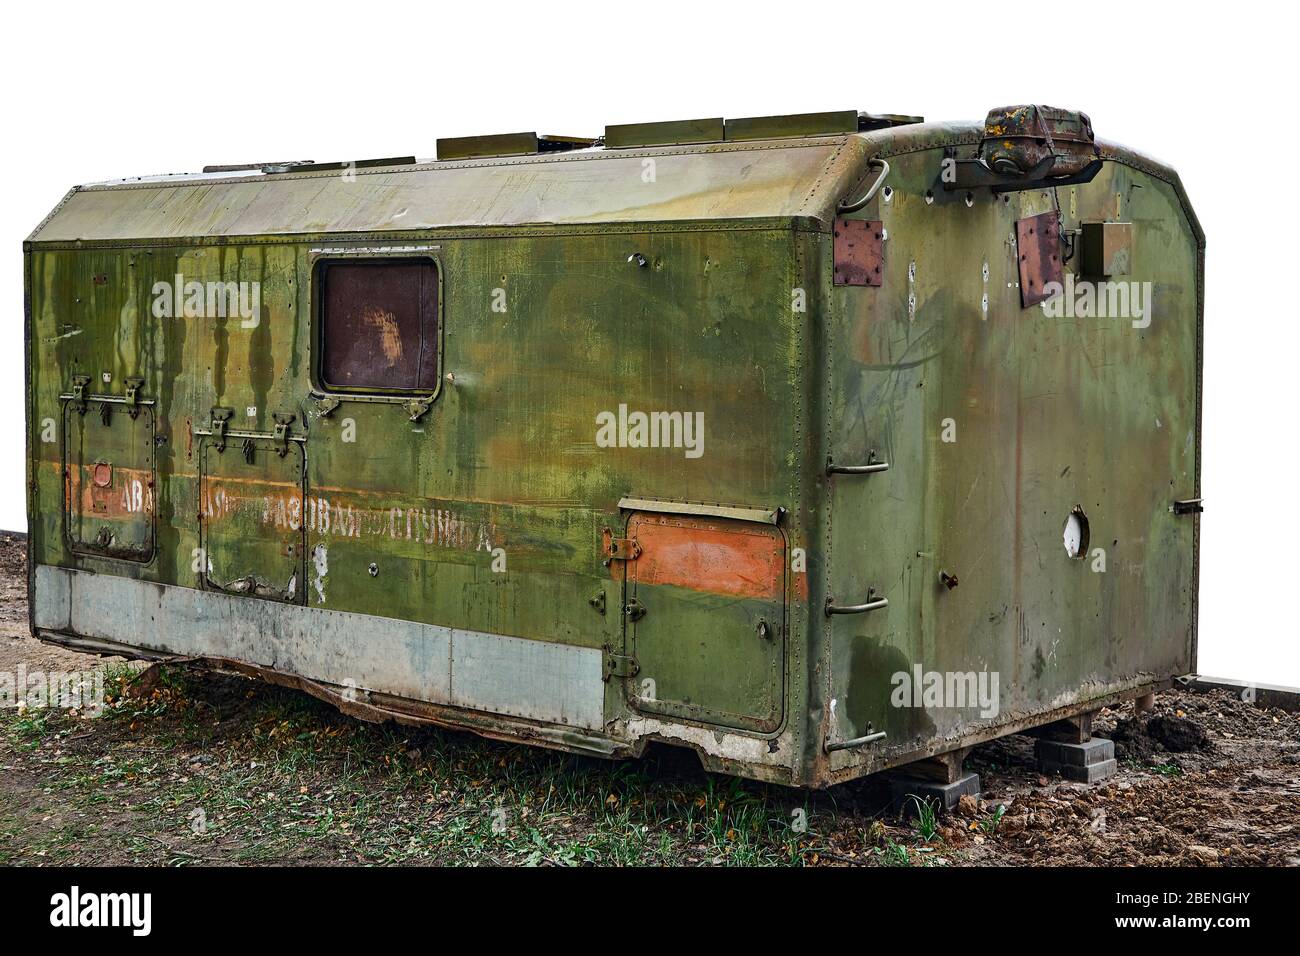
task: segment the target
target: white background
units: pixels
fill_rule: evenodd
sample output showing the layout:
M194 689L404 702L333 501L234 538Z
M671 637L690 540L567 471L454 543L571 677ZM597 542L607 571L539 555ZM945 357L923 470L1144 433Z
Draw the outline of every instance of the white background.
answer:
M1296 26L1284 4L1227 3L1214 17L1187 4L1091 3L745 3L726 7L696 2L510 3L223 3L9 4L0 62L5 99L0 280L0 528L25 529L21 242L73 184L131 175L197 170L206 164L307 158L323 161L412 154L430 158L437 137L523 130L597 136L608 123L856 108L979 121L992 106L1043 103L1088 111L1099 136L1138 148L1178 168L1208 236L1204 376L1201 673L1300 686L1300 649L1294 613L1300 593L1300 551L1294 538L1300 485L1295 452L1300 325L1290 283L1298 271Z

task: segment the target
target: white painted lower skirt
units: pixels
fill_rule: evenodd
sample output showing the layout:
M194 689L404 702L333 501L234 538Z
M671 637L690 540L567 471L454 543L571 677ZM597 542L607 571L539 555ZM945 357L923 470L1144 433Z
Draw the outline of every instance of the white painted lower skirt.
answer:
M225 657L323 682L471 709L592 730L602 729L604 694L601 651L594 649L249 598L38 565L32 598L37 628L180 655Z

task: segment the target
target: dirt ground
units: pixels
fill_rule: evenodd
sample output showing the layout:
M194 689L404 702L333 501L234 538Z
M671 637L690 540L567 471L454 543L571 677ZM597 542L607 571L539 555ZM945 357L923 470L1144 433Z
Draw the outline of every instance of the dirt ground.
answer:
M83 655L40 643L27 634L23 538L0 533L0 672L103 669L109 705L99 716L45 708L0 710L0 864L296 864L645 865L1300 865L1300 715L1254 706L1224 691L1163 693L1153 712L1136 717L1130 707L1101 712L1093 732L1115 739L1120 772L1100 785L1086 786L1038 776L1030 738L1012 736L976 749L966 764L981 775L983 798L934 823L889 809L877 780L811 794L706 774L691 753L663 748L638 761L606 762L480 739L469 734L360 723L307 696L260 682L169 667L146 683L137 676L140 665Z

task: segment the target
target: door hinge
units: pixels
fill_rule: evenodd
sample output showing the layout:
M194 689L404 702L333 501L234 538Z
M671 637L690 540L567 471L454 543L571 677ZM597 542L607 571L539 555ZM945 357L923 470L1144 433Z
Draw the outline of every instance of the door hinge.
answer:
M611 677L629 678L636 675L639 671L639 665L633 656L624 655L607 652L605 656L604 678L607 682Z
M609 566L613 560L627 561L634 560L641 555L641 547L634 539L615 537L612 530L607 527L602 530L602 547L604 558L604 565Z

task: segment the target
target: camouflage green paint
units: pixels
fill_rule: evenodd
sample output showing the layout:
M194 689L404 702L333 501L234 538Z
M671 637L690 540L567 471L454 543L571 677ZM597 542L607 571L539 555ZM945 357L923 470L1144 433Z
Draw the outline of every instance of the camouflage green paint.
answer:
M598 650L615 666L644 649L644 668L604 683L604 731L539 726L511 714L435 705L372 688L396 713L587 752L634 755L652 738L696 747L711 768L816 787L1123 697L1189 670L1194 659L1195 519L1167 515L1168 500L1198 493L1199 234L1171 172L1116 149L1096 182L1051 192L926 199L946 146L977 142L978 127L919 126L846 136L435 164L358 173L356 184L315 173L81 190L68 198L27 244L32 563L204 591ZM343 395L328 409L314 375L313 266L316 260L370 244L435 258L441 271L444 379L430 409L414 422L400 400ZM63 443L41 442L43 419L64 420L73 375L91 376L91 391L120 396L127 376L142 375L153 412L156 548L146 563L73 552L64 537ZM625 567L604 561L603 533L627 534L624 496L778 509L783 580L775 598L742 597L689 583L624 585ZM1113 322L1051 320L1018 306L1013 223L1060 203L1066 223L1122 215L1135 223L1133 278L1156 282L1159 321L1140 335ZM853 215L887 223L886 278L880 289L831 285L833 207L866 180L873 155L891 158L890 193ZM919 662L929 669L999 668L1005 676L1001 720L890 709L889 675ZM706 453L597 446L597 416L619 408L703 412ZM180 274L190 281L259 281L261 320L152 318L151 288ZM1060 523L1078 502L1111 552L1112 570L1095 575L1060 548ZM826 456L850 463L875 448L893 464L884 475L825 477ZM872 586L890 597L888 612L826 619L823 600L859 601ZM827 755L825 744L884 728L886 744ZM213 408L233 409L225 447L210 433ZM158 647L157 636L120 632L112 644ZM939 444L938 421L957 419L958 443ZM960 589L939 593L939 565L960 575ZM648 616L625 626L623 605L641 598ZM274 439L275 414L295 416L286 441ZM656 159L661 190L640 179L646 158ZM654 705L640 700L647 678L666 692Z

